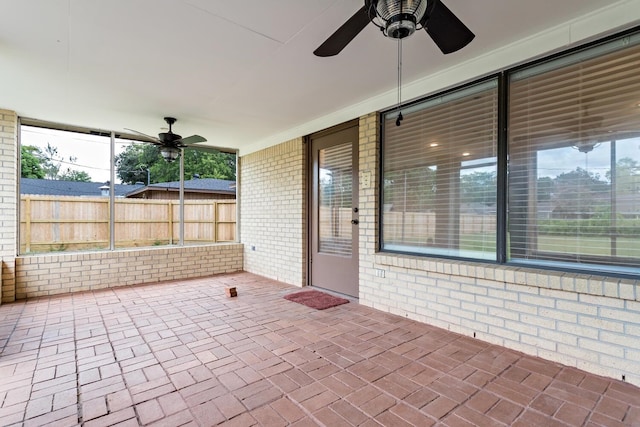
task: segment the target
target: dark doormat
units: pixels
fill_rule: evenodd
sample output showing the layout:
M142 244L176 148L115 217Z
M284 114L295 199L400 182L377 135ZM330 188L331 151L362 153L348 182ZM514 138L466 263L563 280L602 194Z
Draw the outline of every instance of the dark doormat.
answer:
M285 295L284 298L290 301L305 305L311 308L322 310L348 303L349 300L314 290L309 290Z

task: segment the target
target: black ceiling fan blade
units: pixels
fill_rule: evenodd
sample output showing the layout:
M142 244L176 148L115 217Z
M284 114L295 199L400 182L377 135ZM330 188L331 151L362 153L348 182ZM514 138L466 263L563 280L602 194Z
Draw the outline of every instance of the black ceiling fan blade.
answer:
M158 138L151 136L135 130L127 128L124 129L131 132L143 137L149 141L147 142L149 142L156 144L160 144L161 146L161 143Z
M182 145L194 144L202 142L206 142L206 140L204 137L197 135L193 135L188 137L182 138L176 141L175 142Z
M323 43L313 52L315 56L323 57L334 56L341 52L366 26L370 21L366 6L364 6L350 18L339 28Z
M474 39L475 35L454 13L439 0L435 0L431 13L427 16L425 16L426 20L423 24L425 30L444 54L452 53L461 49L467 45Z

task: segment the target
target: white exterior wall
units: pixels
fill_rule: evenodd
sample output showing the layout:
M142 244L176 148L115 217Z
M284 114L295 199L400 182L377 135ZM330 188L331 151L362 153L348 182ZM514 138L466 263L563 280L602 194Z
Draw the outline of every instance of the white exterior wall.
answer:
M15 300L15 260L17 248L16 242L17 238L17 158L17 115L12 111L0 109L0 243L0 303Z

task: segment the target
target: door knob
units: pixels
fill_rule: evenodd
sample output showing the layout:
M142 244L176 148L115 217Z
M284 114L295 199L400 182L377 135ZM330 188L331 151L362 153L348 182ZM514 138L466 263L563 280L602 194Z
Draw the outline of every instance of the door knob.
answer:
M355 225L359 224L359 221L357 219L353 219L352 218L351 223Z

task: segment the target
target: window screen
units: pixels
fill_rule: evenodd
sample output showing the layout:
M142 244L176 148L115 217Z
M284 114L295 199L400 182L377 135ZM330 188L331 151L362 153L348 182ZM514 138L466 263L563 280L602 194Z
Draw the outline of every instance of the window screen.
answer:
M384 250L496 260L496 235L497 115L498 111L497 80L491 80L401 109L404 119L401 126L396 126L397 111L383 114L383 181L382 246Z
M109 214L109 198L102 195L108 190L109 172L110 138L105 136L25 125L20 128L21 153L20 188L20 254L108 249L110 241Z
M640 47L636 36L622 39L514 73L510 77L508 117L509 128L508 213L508 244L512 260L558 263L616 265L622 267L637 267L640 263L640 72Z
M20 129L21 152L20 209L20 254L69 251L102 250L113 248L172 245L181 243L196 244L236 241L235 164L235 155L188 148L184 150L184 218L181 225L181 205L179 199L180 177L180 162L166 163L155 145L115 138L114 179L114 205L111 204L111 137L100 131L83 129L57 130L54 124L26 119Z

